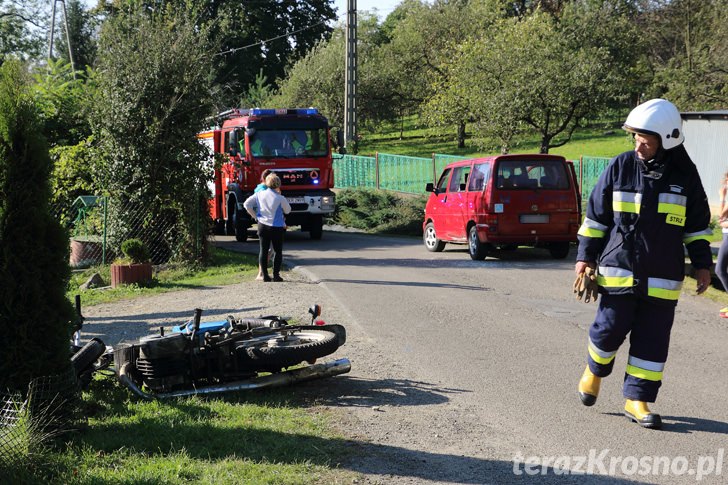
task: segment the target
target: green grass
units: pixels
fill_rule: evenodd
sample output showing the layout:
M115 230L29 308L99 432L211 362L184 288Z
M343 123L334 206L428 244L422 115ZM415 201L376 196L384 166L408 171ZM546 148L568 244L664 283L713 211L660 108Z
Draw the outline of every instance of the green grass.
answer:
M491 143L495 147L489 150L481 150L477 141L472 138L472 133L467 133L465 148L458 150L457 146L454 127L450 129L426 127L419 122L416 116L409 116L404 119L404 130L400 139L399 124L384 124L380 133L363 133L358 155L371 156L376 152L422 157L429 157L434 153L480 157L499 153L498 147ZM575 160L582 156L611 157L633 148L629 138L621 129L609 129L592 127L577 129L568 143L561 147L551 149L549 153L561 155L570 160ZM541 141L537 136L531 135L518 140L512 148L511 153L538 153Z
M92 289L84 291L79 290L79 286L87 281L93 273L99 273L106 283L110 284L110 271L109 266L100 266L90 268L81 272L75 272L70 280L67 295L72 302L75 294L80 294L84 306L121 300L141 296L147 296L172 291L187 289L234 284L253 278L257 272L257 256L224 250L219 248L211 247L211 260L208 266L204 268L198 268L183 266L168 265L156 272L152 283L148 286L130 285L116 288Z
M329 414L302 400L295 401L288 390L271 390L252 393L234 393L218 398L195 397L166 401L146 402L133 398L110 377L101 377L93 381L89 392L84 393L85 412L90 416L87 429L72 435L73 441L58 444L43 455L43 459L24 464L13 479L30 483L97 484L140 484L216 483L225 484L258 483L293 484L324 483L352 483L355 473L337 469L336 462L347 454L348 442L331 431Z

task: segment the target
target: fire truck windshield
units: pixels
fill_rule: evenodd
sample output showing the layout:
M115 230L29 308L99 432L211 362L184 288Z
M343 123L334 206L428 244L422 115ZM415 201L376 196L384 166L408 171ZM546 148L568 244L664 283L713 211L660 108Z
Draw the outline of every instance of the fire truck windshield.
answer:
M305 157L323 157L328 155L327 129L281 129L269 130L258 128L249 136L250 149L252 157L282 157L286 158Z

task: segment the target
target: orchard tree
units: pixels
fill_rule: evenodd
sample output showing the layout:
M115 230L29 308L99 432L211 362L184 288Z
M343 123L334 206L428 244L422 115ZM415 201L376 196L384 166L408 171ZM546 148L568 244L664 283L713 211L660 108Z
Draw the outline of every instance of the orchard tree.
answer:
M69 369L69 345L73 309L65 294L69 276L68 254L69 246L67 234L49 212L49 179L51 164L38 115L30 88L30 79L23 65L16 61L6 61L0 68L0 307L0 323L5 341L0 357L0 388L25 392L32 378L56 375Z
M560 18L538 11L525 18L511 18L500 21L492 30L494 35L470 40L464 44L450 67L455 73L448 89L465 97L469 111L478 121L476 128L482 136L498 139L507 151L515 131L534 130L540 135L540 152L545 153L568 142L575 128L584 121L600 113L613 99L626 98L625 86L631 70L630 59L626 54L630 46L639 48L639 42L628 12L620 10L619 2L604 2L600 3L578 2L565 6Z
M205 225L196 218L206 214L207 182L212 172L201 163L209 158L195 135L204 128L212 111L214 73L210 52L216 52L217 46L209 42L210 32L196 24L196 17L183 7L168 4L164 8L153 10L133 5L117 11L103 26L100 37L97 74L93 80L97 88L90 114L97 151L96 181L113 197L116 245L130 237L139 237L147 243L155 261L163 261L173 257L184 259L192 258L191 249L204 242Z
M391 42L383 46L379 72L386 85L391 86L389 95L392 103L396 103L404 113L420 106L426 121L432 125L455 126L457 131L457 146L462 149L465 145L465 124L472 120L461 99L454 97L432 101L449 84L451 71L448 66L461 43L489 23L490 17L481 15L489 6L484 6L482 2L470 2L455 0L447 1L441 0L430 3L411 0L403 5L404 12L398 12L400 19L391 33ZM473 15L474 9L478 9L478 15Z

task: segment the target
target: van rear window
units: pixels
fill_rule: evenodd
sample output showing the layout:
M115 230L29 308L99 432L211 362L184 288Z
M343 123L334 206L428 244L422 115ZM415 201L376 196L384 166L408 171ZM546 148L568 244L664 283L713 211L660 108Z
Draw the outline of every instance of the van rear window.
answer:
M499 162L498 166L496 183L498 188L511 189L531 189L562 190L570 188L565 164L557 160L530 160L526 161L512 160L504 160Z

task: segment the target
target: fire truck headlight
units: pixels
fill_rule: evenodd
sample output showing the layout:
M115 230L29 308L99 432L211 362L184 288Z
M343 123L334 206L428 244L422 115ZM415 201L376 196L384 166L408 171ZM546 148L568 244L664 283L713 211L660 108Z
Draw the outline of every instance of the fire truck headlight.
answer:
M326 210L332 210L334 207L334 203L335 199L334 196L322 196L321 199L321 209Z

